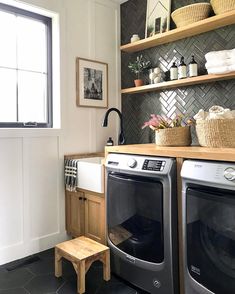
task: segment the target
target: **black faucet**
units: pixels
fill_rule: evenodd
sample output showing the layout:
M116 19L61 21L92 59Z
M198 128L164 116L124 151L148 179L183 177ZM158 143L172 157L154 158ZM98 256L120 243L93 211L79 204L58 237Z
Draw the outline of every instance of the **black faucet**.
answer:
M110 110L109 108L105 114L104 119L102 125L103 127L107 127L108 123L108 117L110 113L111 112L113 111L117 113L120 119L120 132L118 140L118 145L122 145L125 144L125 140L123 128L123 120L122 113L116 108L110 108Z

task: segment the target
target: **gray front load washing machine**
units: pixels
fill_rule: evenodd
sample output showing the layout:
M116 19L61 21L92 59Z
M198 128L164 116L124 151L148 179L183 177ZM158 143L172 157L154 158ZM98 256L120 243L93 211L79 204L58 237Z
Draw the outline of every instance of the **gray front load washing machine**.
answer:
M178 294L178 258L177 235L177 204L176 181L176 163L174 159L161 157L121 154L110 153L106 159L107 181L107 216L108 242L111 252L111 270L119 276L140 288L152 294Z

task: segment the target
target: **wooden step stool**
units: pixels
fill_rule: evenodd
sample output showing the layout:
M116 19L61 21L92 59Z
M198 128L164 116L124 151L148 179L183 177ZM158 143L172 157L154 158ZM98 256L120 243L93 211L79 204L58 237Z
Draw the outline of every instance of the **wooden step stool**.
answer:
M55 277L62 277L62 257L72 262L72 263L77 274L77 293L81 294L85 292L85 276L91 265L94 261L99 260L103 263L103 279L107 281L110 280L110 253L109 248L89 238L83 236L61 243L55 246Z

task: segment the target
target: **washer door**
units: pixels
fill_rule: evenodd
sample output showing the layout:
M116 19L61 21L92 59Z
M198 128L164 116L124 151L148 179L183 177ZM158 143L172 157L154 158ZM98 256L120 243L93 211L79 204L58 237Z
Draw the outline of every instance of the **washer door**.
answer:
M108 174L107 208L108 233L108 237L112 244L128 255L150 262L159 263L163 262L164 257L163 228L163 190L161 182L159 180L138 176L123 174L113 173Z
M190 275L199 283L214 293L219 294L235 294L235 191L221 190L204 187L187 188L186 196L187 214L187 264Z

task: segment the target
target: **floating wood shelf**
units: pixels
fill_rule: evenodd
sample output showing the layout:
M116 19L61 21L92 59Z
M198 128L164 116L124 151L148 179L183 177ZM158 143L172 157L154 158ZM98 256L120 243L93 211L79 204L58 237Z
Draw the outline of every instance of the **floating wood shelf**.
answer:
M200 34L206 32L214 30L218 28L233 24L235 23L235 10L219 15L213 16L203 20L194 23L183 27L171 30L167 32L161 34L157 34L151 37L146 38L133 43L131 43L121 46L121 50L129 53L143 50L164 44L179 40L185 38Z
M205 75L194 77L179 80L163 82L155 84L141 86L139 87L135 87L123 89L121 91L122 94L147 93L146 92L156 91L175 88L187 86L192 85L207 83L214 82L222 80L234 79L235 77L235 72L231 72L233 73L214 75Z

